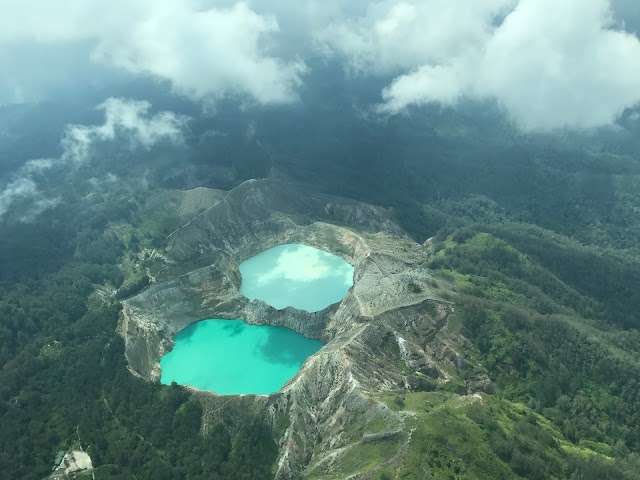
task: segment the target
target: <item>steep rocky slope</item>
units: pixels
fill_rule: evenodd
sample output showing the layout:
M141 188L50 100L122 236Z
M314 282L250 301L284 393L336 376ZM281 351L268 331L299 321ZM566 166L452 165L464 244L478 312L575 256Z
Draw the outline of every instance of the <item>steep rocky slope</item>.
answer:
M471 366L465 355L469 344L449 327L454 307L438 297L447 287L434 280L426 266L430 248L411 241L384 209L344 199L313 193L279 180L257 180L246 182L227 193L199 191L198 198L209 198L214 202L167 237L166 264L155 285L123 303L123 317L119 329L125 340L127 358L131 372L150 381L160 381L159 359L172 347L172 336L189 324L203 318L241 318L249 323L284 326L327 344L306 362L300 372L277 393L269 396L219 396L205 392L194 392L204 404L204 430L220 415L232 415L235 409L250 410L270 423L281 449L276 474L277 478L340 476L356 475L366 479L382 465L400 461L411 435L402 412L393 412L376 395L388 390L421 391L448 384L460 395L492 388L484 375L470 376ZM315 314L288 308L278 311L260 301L249 301L238 292L241 280L238 265L246 259L273 246L288 243L305 243L341 256L355 267L354 286L343 301ZM466 383L451 380L464 370ZM186 203L179 201L171 203L176 208Z

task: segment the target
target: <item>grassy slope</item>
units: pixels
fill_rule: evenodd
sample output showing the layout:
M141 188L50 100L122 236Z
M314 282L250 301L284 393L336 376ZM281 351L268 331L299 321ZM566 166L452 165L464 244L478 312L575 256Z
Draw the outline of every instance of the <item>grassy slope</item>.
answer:
M350 475L358 474L377 479L484 479L488 480L522 478L517 472L524 473L518 462L518 453L511 453L506 449L500 449L500 443L509 443L520 446L533 457L540 460L538 478L563 478L569 461L573 458L587 459L596 457L608 463L607 447L596 443L578 446L570 443L551 422L522 404L487 395L461 396L446 392L429 392L409 393L385 392L378 397L392 409L403 412L407 419L404 434L382 440L362 443L352 449L337 463L329 474L313 476L312 478L345 478Z

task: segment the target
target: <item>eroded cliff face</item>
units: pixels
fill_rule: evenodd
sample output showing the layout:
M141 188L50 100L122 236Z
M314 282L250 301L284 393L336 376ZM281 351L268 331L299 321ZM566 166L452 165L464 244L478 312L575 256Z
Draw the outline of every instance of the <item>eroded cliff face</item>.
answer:
M172 348L173 335L191 323L206 318L244 319L247 323L288 327L308 337L322 340L325 344L278 393L268 396L219 396L205 392L195 392L204 404L204 430L217 415L232 415L235 408L248 409L268 420L280 445L277 478L317 477L345 471L345 459L373 442L385 445L383 461L392 463L402 456L409 437L402 413L394 412L376 399L378 393L390 390L421 390L449 380L450 372L470 367L462 355L466 340L449 331L448 323L454 309L450 303L438 299L435 284L426 265L429 249L410 240L384 209L324 195L310 193L285 182L263 180L246 182L228 193L211 195L215 202L168 237L167 264L157 284L123 303L123 318L119 328L125 342L130 371L149 381L160 381L159 359ZM355 267L353 287L343 301L315 314L288 308L279 311L259 301L250 302L238 292L241 280L238 265L244 260L271 247L288 243L304 243L341 256ZM376 469L369 466L355 471L364 479ZM476 385L460 385L461 393L474 391ZM476 383L490 389L482 378Z

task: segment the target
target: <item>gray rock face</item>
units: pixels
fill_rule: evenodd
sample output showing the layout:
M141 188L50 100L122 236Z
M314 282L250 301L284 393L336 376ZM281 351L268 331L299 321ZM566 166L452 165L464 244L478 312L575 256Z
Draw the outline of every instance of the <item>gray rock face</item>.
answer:
M424 265L429 251L407 237L384 209L348 200L308 192L279 180L248 181L224 195L215 194L215 203L170 235L165 253L169 261L158 283L123 303L123 317L118 328L125 341L126 355L132 373L150 381L160 381L159 359L172 348L172 336L191 323L204 318L240 318L251 324L283 326L324 342L326 346L306 361L299 373L282 388L281 392L268 396L224 396L195 391L204 406L204 430L216 416L242 407L263 416L272 425L280 447L277 478L291 478L328 472L356 445L371 439L372 434L353 426L374 423L384 426L373 437L397 436L401 445L405 418L374 398L377 393L389 390L425 389L448 380L447 370L457 370L455 358L464 340L448 332L448 322L454 307L437 298L430 273ZM345 299L316 314L288 308L279 311L259 301L250 302L238 292L241 281L238 265L244 260L271 247L288 243L302 243L337 254L355 266L354 285ZM491 388L484 378L476 383L479 390L487 391Z

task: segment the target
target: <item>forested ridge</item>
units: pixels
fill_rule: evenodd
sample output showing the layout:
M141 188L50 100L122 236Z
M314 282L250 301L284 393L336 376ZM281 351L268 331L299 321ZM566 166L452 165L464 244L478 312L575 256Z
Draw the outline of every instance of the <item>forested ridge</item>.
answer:
M57 240L61 252L54 264L37 262L38 268L26 272L32 245L17 242L3 250L10 255L0 285L0 418L0 466L4 478L42 478L50 472L56 451L81 445L94 460L96 478L135 478L164 479L187 478L269 478L277 449L269 431L250 417L237 429L221 424L213 427L205 437L200 436L201 406L179 386L162 387L134 378L126 368L123 340L114 333L119 316L119 305L113 293L124 281L123 268L115 266L123 257L125 245L116 235L94 229L100 208L116 208L122 198L100 202L92 201L96 216L91 217L89 226L85 228L82 218L87 218L81 201L71 212L67 209L52 213L52 218L76 214L66 231L77 225L76 238L56 237L56 222L46 218L37 223L38 235L31 238L34 243L43 242L45 253L49 243ZM127 215L135 214L137 208L131 203ZM153 237L145 237L142 242L153 242ZM14 236L22 231L19 224Z
M293 108L286 120L266 110L253 119L263 147L247 143L241 132L245 127L242 112L219 113L230 125L231 135L204 146L189 139L183 161L154 151L140 153L137 164L125 164L109 151L92 175L114 172L120 181L95 187L76 180L84 175L82 169L50 177L50 189L63 200L57 207L25 223L9 213L0 224L0 478L44 478L50 471L56 452L81 444L93 459L96 478L176 479L271 478L278 449L274 432L247 411L246 418L224 419L201 435L201 406L183 387L148 384L127 372L122 340L115 332L119 316L119 300L144 289L158 265L150 253L162 248L178 219L164 216L149 200L159 190L200 186L228 189L246 179L272 174L310 185L313 189L385 206L418 243L429 239L429 265L441 284L451 286L448 300L455 303L457 328L473 345L472 355L496 386L483 404L456 406L455 388L429 385L430 392L387 392L381 398L393 408L416 412L416 437L402 468L379 470L377 478L509 478L634 479L640 471L640 216L640 167L632 134L605 132L586 138L522 135L482 109L469 118L446 111L428 111L419 121L372 123L319 108L303 114ZM207 130L204 122L193 126L194 132ZM231 173L223 178L215 172L222 168ZM149 179L144 189L136 179Z

